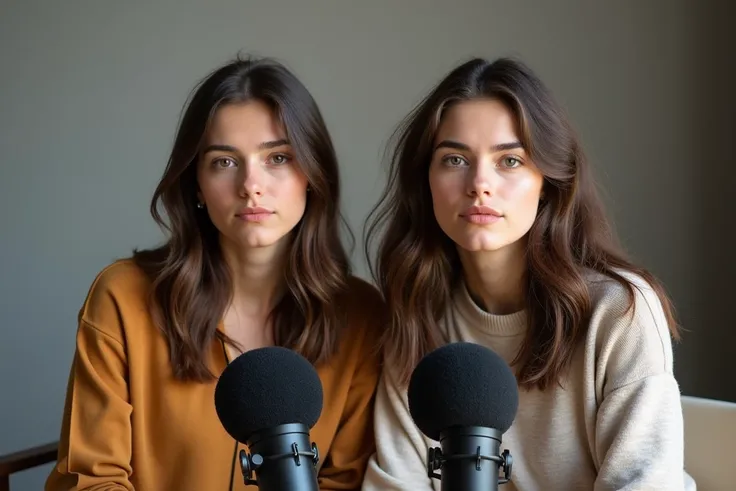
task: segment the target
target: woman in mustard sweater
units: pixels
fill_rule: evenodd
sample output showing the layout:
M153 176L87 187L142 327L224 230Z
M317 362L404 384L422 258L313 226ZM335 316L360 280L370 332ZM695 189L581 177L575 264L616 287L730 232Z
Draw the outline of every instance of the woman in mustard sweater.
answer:
M319 110L306 88L284 66L270 60L237 60L212 72L195 90L180 124L165 172L154 194L150 212L169 233L168 241L157 249L136 251L132 257L108 265L94 280L79 315L75 354L68 385L58 462L47 481L46 490L220 491L245 489L237 457L240 447L224 430L214 409L214 387L227 362L248 349L276 345L294 349L315 365L323 385L324 409L310 436L322 452L318 473L321 490L358 489L373 445L371 418L379 364L373 340L383 311L376 289L349 274L349 262L339 237L339 181L337 157Z
M461 341L488 346L513 367L519 386L518 412L511 428L503 435L503 447L513 455L512 481L498 488L505 491L570 490L693 490L694 484L683 468L683 426L679 387L673 373L672 338L679 338L672 307L662 286L652 274L629 261L615 242L581 146L564 113L540 79L524 64L514 59L473 59L452 70L408 117L398 136L389 183L371 232L380 240L375 272L393 319L385 336L386 368L376 401L377 456L368 463L364 491L439 491L440 480L427 477L427 448L440 445L424 436L413 422L407 403L407 385L416 364L423 356L442 344Z

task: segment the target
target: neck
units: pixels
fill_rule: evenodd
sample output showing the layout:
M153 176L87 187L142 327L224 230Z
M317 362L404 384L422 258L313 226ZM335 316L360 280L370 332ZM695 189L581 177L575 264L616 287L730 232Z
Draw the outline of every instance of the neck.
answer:
M233 290L232 303L241 314L251 317L264 317L268 316L283 292L283 274L286 257L286 248L280 245L272 247L245 249L241 247L230 246L223 243L223 254L231 273Z
M525 282L527 267L523 243L519 242L496 251L470 252L458 249L468 291L475 302L488 313L503 315L514 313L523 310L525 303Z

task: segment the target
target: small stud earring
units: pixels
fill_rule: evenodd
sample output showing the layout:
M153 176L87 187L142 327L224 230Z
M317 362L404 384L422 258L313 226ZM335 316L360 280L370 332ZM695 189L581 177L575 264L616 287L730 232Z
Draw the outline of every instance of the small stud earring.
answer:
M198 209L202 209L204 208L204 204L200 202L198 202L197 205L196 205Z

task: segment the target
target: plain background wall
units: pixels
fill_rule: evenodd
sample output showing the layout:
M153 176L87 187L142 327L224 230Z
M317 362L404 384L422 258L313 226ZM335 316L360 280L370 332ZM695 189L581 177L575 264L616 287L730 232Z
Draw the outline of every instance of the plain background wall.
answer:
M673 296L686 334L676 353L677 376L686 394L736 400L735 372L716 364L736 358L736 316L731 308L736 270L733 224L735 171L733 152L734 122L732 34L727 33L734 19L723 4L679 0L599 2L560 0L555 2L449 1L268 1L149 2L2 0L0 7L0 413L0 454L57 439L76 328L76 315L94 275L110 261L162 239L148 213L149 199L163 170L183 103L198 79L239 52L274 56L289 65L311 90L323 111L341 159L345 213L358 239L354 257L357 273L366 276L360 240L363 222L384 181L381 161L385 142L398 121L448 69L471 56L518 55L543 77L567 108L600 179L618 229L632 255L661 278ZM14 490L41 490L48 466L13 478Z

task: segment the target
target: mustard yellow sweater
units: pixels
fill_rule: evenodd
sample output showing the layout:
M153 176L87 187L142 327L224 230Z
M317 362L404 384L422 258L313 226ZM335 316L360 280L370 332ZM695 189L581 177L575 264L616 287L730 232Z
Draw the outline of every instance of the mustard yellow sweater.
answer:
M80 312L75 354L69 379L60 440L59 459L46 484L46 490L227 491L232 478L234 490L256 489L244 484L239 465L233 465L237 444L225 431L214 411L214 383L181 382L173 378L167 343L153 323L146 305L150 281L131 260L121 260L107 267L96 278ZM310 434L320 450L319 481L321 490L359 489L367 460L373 451L372 408L380 368L374 348L379 319L384 313L377 291L365 282L352 277L350 291L344 303L350 318L338 353L327 365L316 367L324 388L323 413ZM211 346L212 373L220 374L227 364L222 344L218 340Z

